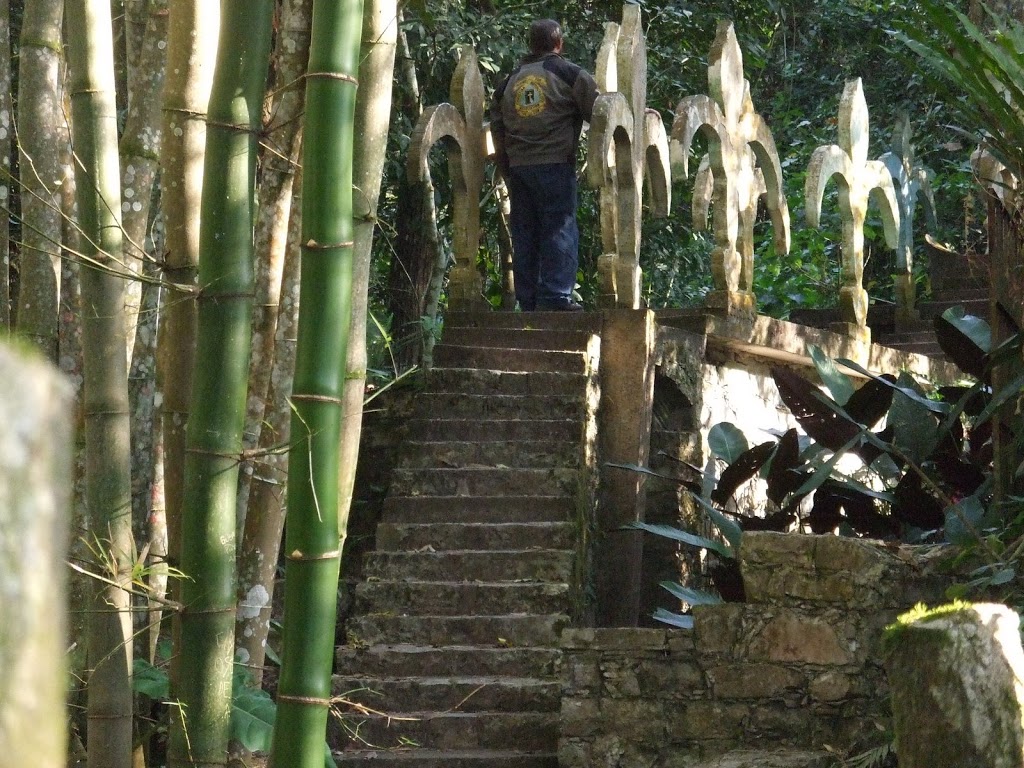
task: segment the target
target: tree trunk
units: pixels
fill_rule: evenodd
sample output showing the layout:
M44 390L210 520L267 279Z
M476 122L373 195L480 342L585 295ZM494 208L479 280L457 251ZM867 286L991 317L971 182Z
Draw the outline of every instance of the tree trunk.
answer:
M260 432L267 414L268 393L279 311L283 267L288 236L294 178L298 166L301 119L305 96L303 78L308 58L312 0L285 0L275 46L273 68L276 74L275 93L264 132L266 148L263 153L255 243L256 290L253 321L253 343L250 364L244 447L247 454L260 443ZM244 527L254 462L245 461L239 486L238 513L240 527ZM240 556L244 561L254 555L243 551Z
M170 768L225 762L231 706L235 580L236 506L238 467L242 449L253 298L253 208L257 141L270 52L273 11L273 0L225 0L209 111L200 230L198 328L187 436L181 551L181 597L180 642L175 652L172 678L180 715L172 718L168 760Z
M277 693L277 710L270 764L285 768L321 768L330 700L341 542L338 467L343 393L352 306L352 146L362 0L339 2L315 0L308 72L304 140L303 252L299 328L295 370L288 479L287 564L282 668Z
M0 611L5 627L0 634L0 668L3 672L0 694L0 768L62 768L66 765L67 717L65 701L67 683L65 610L69 491L71 484L71 426L72 394L65 380L40 362L21 359L7 346L0 348L0 422L7 426L0 437L0 527L6 533L0 545Z
M68 27L77 31L74 41L69 45L73 143L76 160L76 189L85 258L81 276L83 317L84 389L86 443L86 497L93 540L105 555L98 567L109 583L97 582L88 632L89 663L92 668L88 681L88 762L89 768L131 766L133 697L132 686L132 626L129 595L134 545L131 529L128 390L124 319L124 280L118 273L122 258L112 26L109 0L68 0Z
M61 27L63 12L63 0L26 0L20 42L19 71L18 135L23 243L20 255L19 294L16 324L19 332L39 348L52 361L57 361L57 323L61 228L60 185L62 170L57 126L63 121L61 89Z
M8 330L11 324L10 263L10 245L9 208L11 200L11 167L12 131L11 118L13 111L12 97L13 89L11 61L10 11L9 0L0 0L0 216L3 220L3 224L0 228L0 330Z
M438 239L433 187L428 173L423 183L411 182L402 170L398 188L397 199L395 252L392 258L388 281L389 311L392 316L391 334L395 342L394 356L399 371L417 365L422 358L425 332L421 318L427 314L427 296L436 264L440 257L441 247ZM404 29L399 28L397 78L399 82L399 111L410 126L416 126L421 110L417 77Z
M366 334L369 283L373 243L390 120L398 24L396 0L365 0L359 75L360 86L356 102L354 133L362 138L360 151L353 156L353 188L354 251L352 315L346 377L343 398L343 418L340 455L339 529L344 537L352 501L359 450L367 363Z
M162 396L161 417L164 458L164 490L169 562L177 567L180 560L180 534L185 456L185 427L188 419L195 340L196 314L194 291L199 255L199 223L206 135L205 117L210 94L219 23L219 5L201 0L169 0L168 56L162 134L161 201L165 219L166 256L162 263L165 281L161 303L157 358L157 387Z
M295 178L281 289L281 304L277 322L274 355L267 400L268 406L255 460L239 562L239 601L236 625L236 657L249 667L251 680L255 686L262 682L277 568L285 519L288 455L291 415L292 374L294 370L296 330L299 305L299 245L301 233L301 168ZM295 145L295 166L299 167L301 141Z

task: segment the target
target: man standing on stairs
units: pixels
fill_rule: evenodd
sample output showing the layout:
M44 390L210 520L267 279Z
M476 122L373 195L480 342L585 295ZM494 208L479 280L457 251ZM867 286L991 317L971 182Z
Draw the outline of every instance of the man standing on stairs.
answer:
M491 127L497 163L508 186L511 205L511 231L513 242L513 270L516 297L521 310L577 311L583 309L572 297L578 265L577 188L575 163L582 122L589 121L598 92L596 81L589 73L562 57L563 37L559 23L552 19L535 20L529 27L530 52L495 90L490 110Z

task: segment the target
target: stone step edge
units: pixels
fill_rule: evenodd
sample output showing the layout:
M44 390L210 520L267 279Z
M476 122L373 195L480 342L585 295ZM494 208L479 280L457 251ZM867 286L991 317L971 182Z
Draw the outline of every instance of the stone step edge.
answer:
M457 760L466 759L504 759L521 758L525 759L546 758L556 758L556 752L527 752L512 750L482 749L474 750L443 750L409 747L396 747L388 749L383 748L348 750L332 750L332 757L341 758L347 761L360 758L369 759L394 758L414 760L433 759Z
M561 678L555 675L548 678L495 675L469 675L463 676L439 675L417 676L393 676L349 674L332 674L332 680L365 680L383 683L416 682L433 682L439 684L450 681L454 684L477 685L496 684L507 685L520 684L533 684L539 686L561 685Z

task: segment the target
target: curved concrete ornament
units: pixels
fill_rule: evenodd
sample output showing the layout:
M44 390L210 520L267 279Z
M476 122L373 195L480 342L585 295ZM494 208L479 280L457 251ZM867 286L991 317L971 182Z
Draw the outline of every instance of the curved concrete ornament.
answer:
M412 136L406 170L411 180L424 180L431 148L440 141L446 150L453 187L453 247L455 262L449 277L449 306L456 310L482 309L487 306L482 294L482 279L476 265L479 248L479 198L483 183L483 165L485 152L483 121L484 89L475 52L471 46L462 46L461 56L452 79L450 94L451 103L445 103L427 108L420 117Z
M913 235L916 204L919 198L923 204L929 227L933 233L937 227L934 195L931 185L932 171L918 164L911 138L911 127L908 115L903 114L898 121L894 133L891 151L884 153L879 159L887 168L892 178L897 201L899 205L899 234L896 255L896 272L894 276L897 320L905 322L920 319L920 314L916 310L916 288L913 278Z
M840 103L838 123L840 144L818 147L812 155L805 182L806 216L808 226L818 229L825 186L833 176L838 176L840 213L843 222L842 245L842 285L840 291L840 331L865 341L870 341L870 330L867 325L868 296L863 287L864 223L869 202L874 201L881 214L886 244L895 249L899 241L899 207L891 175L883 162L867 160L869 140L868 132L869 120L861 79L847 81Z
M605 35L597 60L595 78L603 92L596 101L588 134L587 155L587 182L600 190L602 253L598 260L599 305L604 307L640 308L641 271L639 265L643 189L646 180L652 213L657 216L667 214L670 192L667 136L659 114L646 111L646 42L642 31L640 6L624 5L622 25L606 24Z
M790 216L782 185L781 162L771 133L763 119L754 109L743 71L742 56L731 21L720 21L711 53L708 74L710 95L698 95L685 98L677 106L672 127L670 153L673 171L686 179L689 174L689 155L694 139L699 133L707 140L708 150L699 167L693 196L695 226L699 217L703 226L710 209L716 248L711 256L715 290L706 299L709 308L752 315L756 310L756 299L753 293L753 229L759 199L765 197L773 228L776 251L788 253L790 245Z

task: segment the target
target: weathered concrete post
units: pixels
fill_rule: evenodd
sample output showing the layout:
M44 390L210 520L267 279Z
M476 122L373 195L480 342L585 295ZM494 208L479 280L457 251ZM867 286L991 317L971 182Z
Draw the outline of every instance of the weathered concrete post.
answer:
M914 215L918 197L922 200L929 225L934 232L937 226L934 198L930 182L933 173L928 169L916 163L916 157L911 138L911 128L908 115L903 114L898 122L893 136L892 149L879 158L889 171L892 178L900 215L899 236L896 255L896 274L894 274L897 321L902 322L917 320L921 317L915 308L916 295L913 273L913 251Z
M890 248L897 247L900 211L891 175L883 162L867 160L869 140L869 116L860 78L847 82L840 103L838 120L839 144L819 147L814 151L808 169L805 186L807 225L813 228L819 227L822 200L826 184L833 175L839 176L839 206L843 224L842 243L842 285L840 291L840 326L837 331L865 341L870 341L870 330L867 325L868 295L863 289L864 225L869 200L875 201L881 214L886 241Z
M598 415L599 454L603 463L636 464L646 466L649 461L657 331L654 313L648 310L611 310L604 313L601 347L601 403ZM598 521L599 535L596 550L597 625L602 626L637 626L641 589L643 532L635 530L622 530L623 525L643 519L645 504L645 476L634 471L602 466L599 493Z
M598 260L599 307L640 308L641 271L639 265L643 190L646 178L652 214L667 217L670 203L670 183L668 139L660 115L646 109L647 87L646 41L642 30L640 5L623 5L622 25L607 23L595 70L595 77L602 91L595 104L588 138L588 183L601 190L600 201L602 253Z
M1018 615L1002 605L979 604L941 609L916 619L911 615L887 631L885 665L892 690L897 754L901 768L934 768L938 766L969 766L973 768L1020 768L1024 763L1024 730L1021 725L1024 706L1024 652L1021 647Z
M36 359L28 360L5 345L0 345L0 482L0 768L63 768L66 761L66 670L65 583L71 477L71 389L51 367Z
M471 46L462 46L460 59L453 76L450 92L451 102L429 107L422 114L413 133L407 163L407 172L413 180L422 180L425 176L430 150L439 141L443 141L447 153L453 190L454 219L452 236L455 261L449 280L449 307L461 311L487 308L482 292L482 282L476 263L479 248L480 194L483 184L483 165L486 152L484 138L484 91L476 54Z
M743 71L742 56L731 21L720 21L709 59L708 74L710 94L685 97L676 108L670 147L673 173L688 178L689 154L695 136L700 133L708 139L709 152L699 171L695 193L695 220L700 209L706 215L709 204L713 205L713 225L715 249L712 255L714 289L705 300L709 308L729 314L755 315L756 299L753 293L753 225L759 198L765 194L773 227L776 251L787 254L790 246L790 223L788 206L782 186L781 164L772 134L760 114L755 112Z

